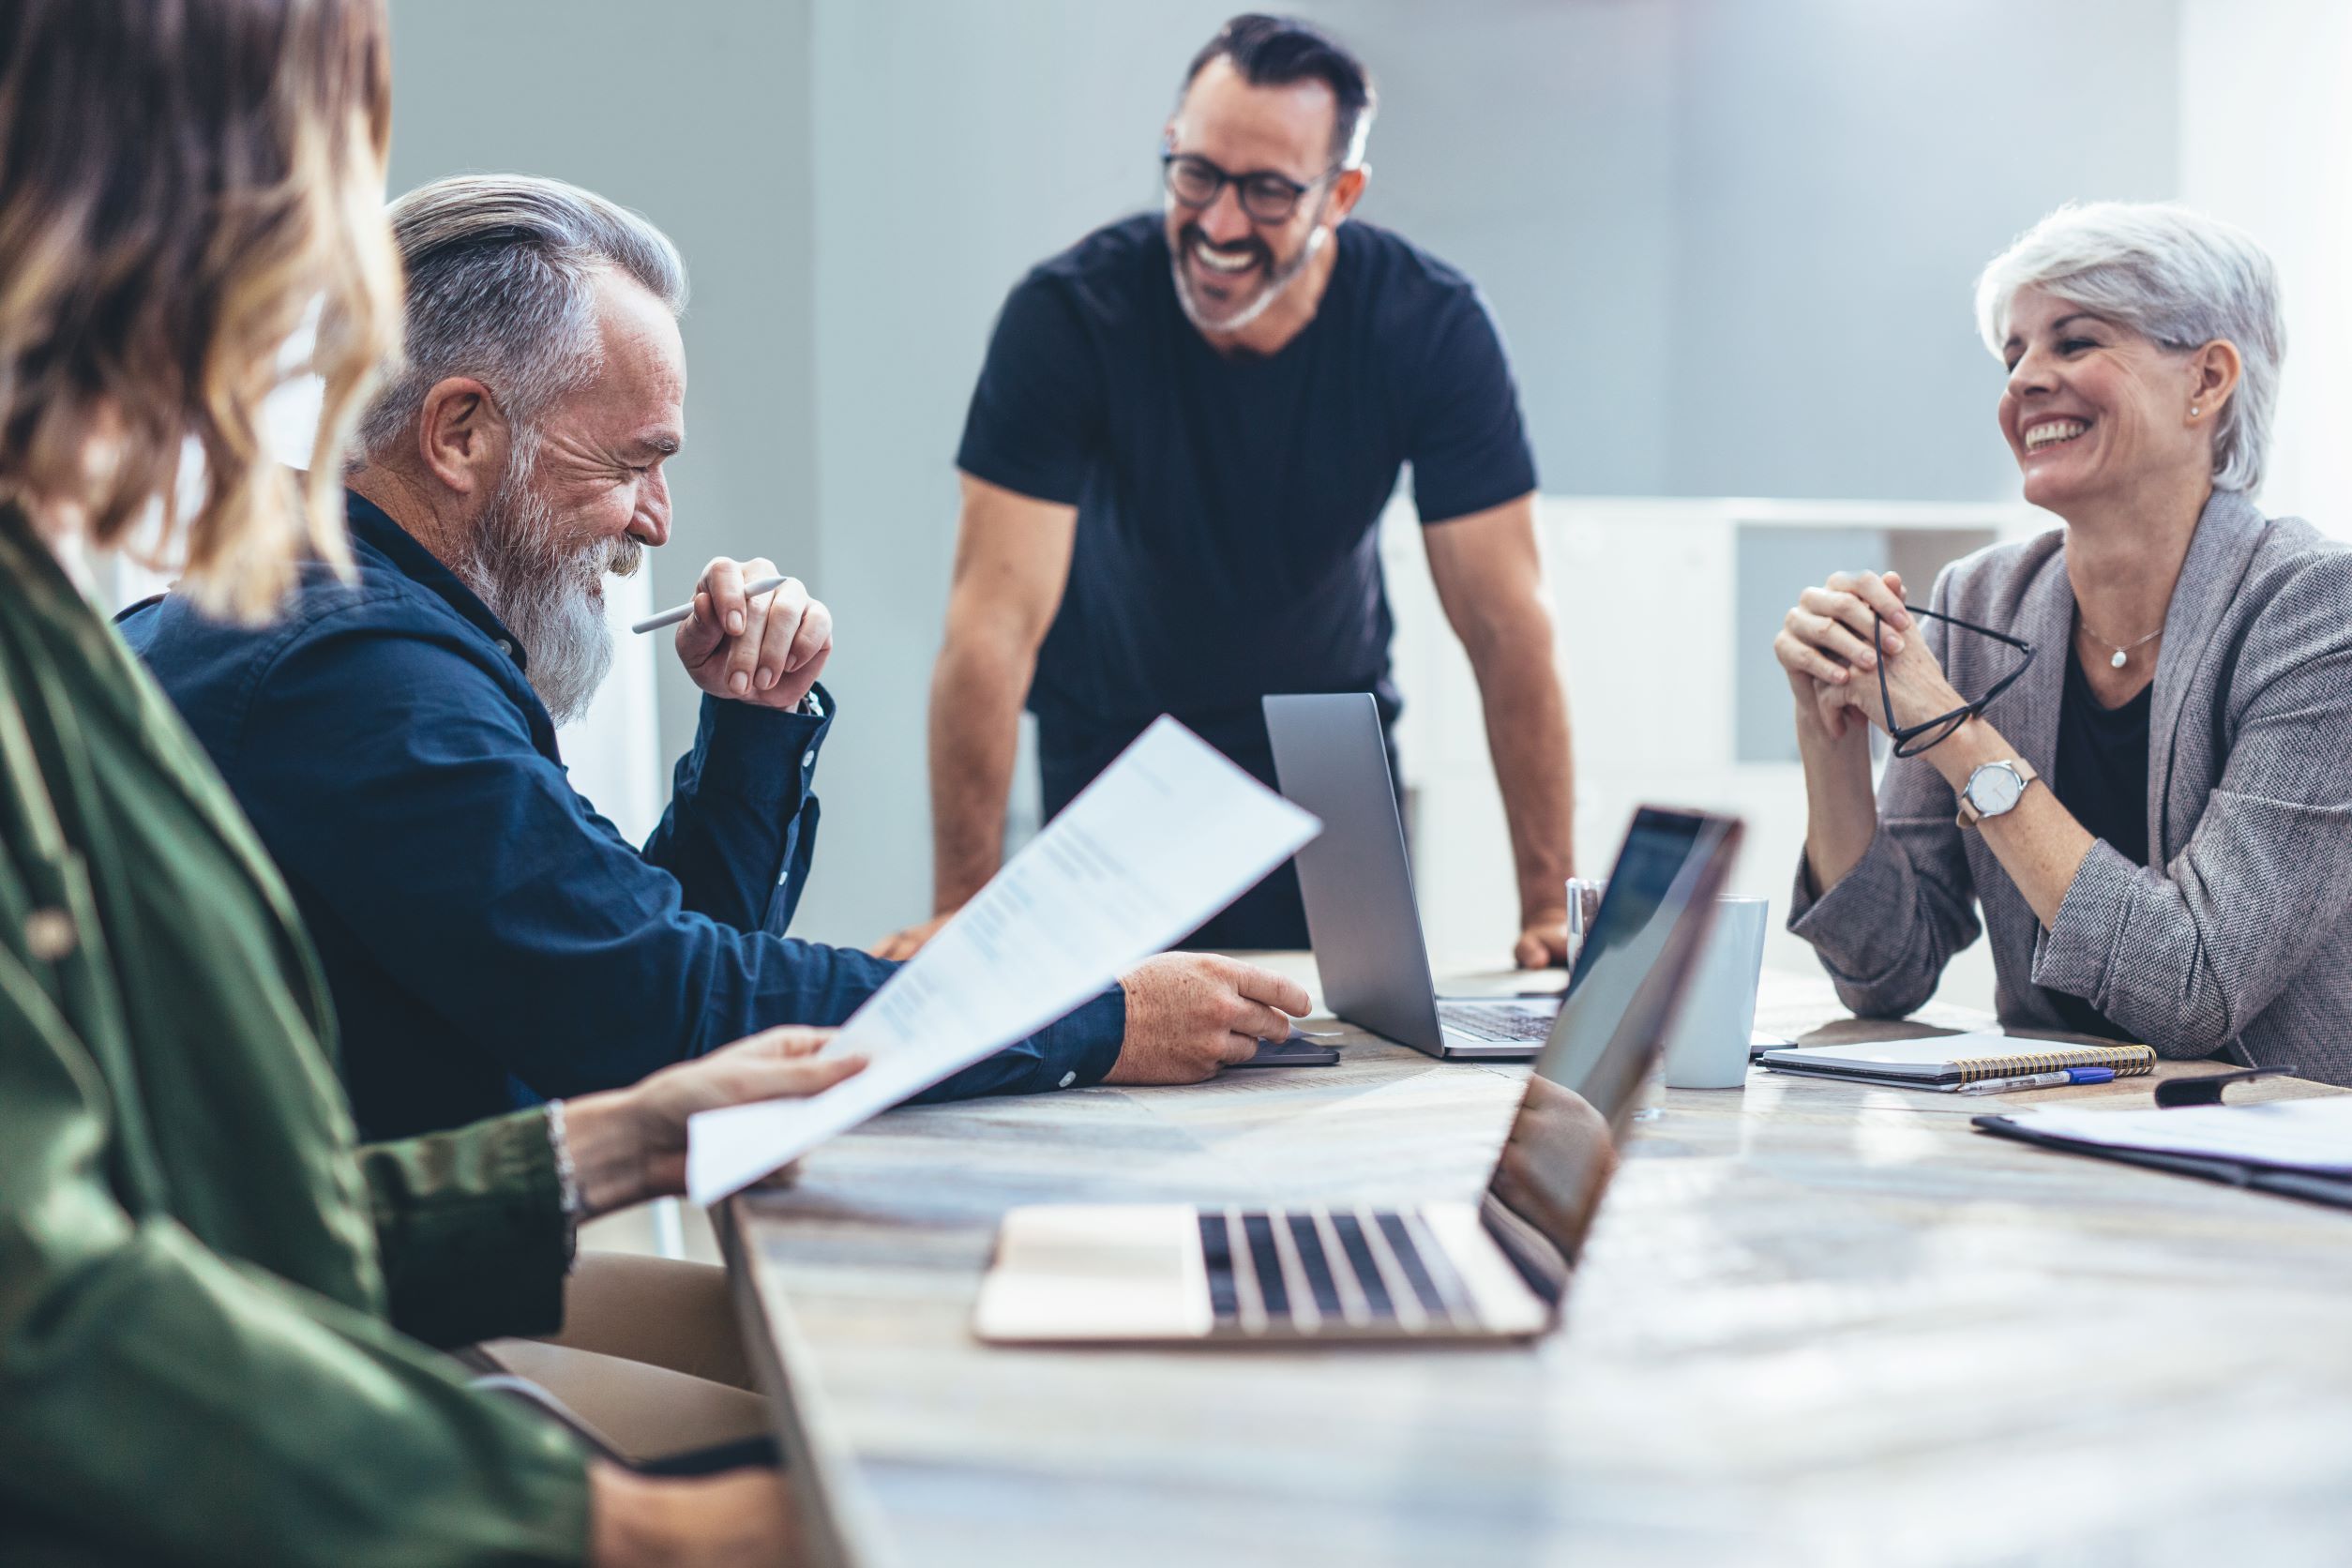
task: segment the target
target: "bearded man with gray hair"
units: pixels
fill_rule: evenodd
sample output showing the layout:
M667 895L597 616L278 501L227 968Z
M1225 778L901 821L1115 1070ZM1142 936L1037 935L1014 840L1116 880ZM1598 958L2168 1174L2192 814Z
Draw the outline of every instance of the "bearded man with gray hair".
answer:
M420 187L391 209L407 272L406 359L366 415L346 476L355 578L314 565L279 623L258 630L209 623L173 594L127 611L122 626L205 746L294 888L337 1000L344 1076L363 1131L372 1138L426 1133L545 1099L611 1088L776 1023L837 1024L893 972L892 962L783 936L810 865L819 811L809 782L835 712L820 678L833 649L831 614L795 580L761 596L745 591L773 565L720 558L705 566L673 649L703 694L698 734L661 822L643 848L629 845L566 781L555 731L585 709L611 661L601 585L671 537L668 466L686 444L685 268L672 244L645 219L573 186L536 178L464 176ZM1295 983L1224 958L1171 954L1147 962L1067 1018L929 1092L926 1098L1199 1079L1287 1031L1308 999Z

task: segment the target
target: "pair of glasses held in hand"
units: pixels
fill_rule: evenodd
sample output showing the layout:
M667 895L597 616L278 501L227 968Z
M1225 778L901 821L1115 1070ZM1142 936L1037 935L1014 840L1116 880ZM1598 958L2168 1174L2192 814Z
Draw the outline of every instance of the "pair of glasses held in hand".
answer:
M1914 616L1933 619L1957 629L1987 638L2017 651L2021 656L2015 667L1998 680L1982 697L1950 712L1912 725L1897 725L1888 686L1884 656L1876 661L1877 683L1894 757L1912 758L1945 741L1969 719L1979 715L2023 675L2032 663L2036 652L2028 642L1998 631L1906 603L1904 608ZM1883 621L1874 609L1874 633L1878 645L1883 647Z

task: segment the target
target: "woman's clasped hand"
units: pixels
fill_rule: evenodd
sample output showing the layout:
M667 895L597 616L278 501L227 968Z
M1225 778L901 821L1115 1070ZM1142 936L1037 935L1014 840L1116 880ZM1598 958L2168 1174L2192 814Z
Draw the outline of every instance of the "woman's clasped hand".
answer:
M1861 733L1864 722L1885 731L1954 711L1965 703L1945 678L1941 666L1918 631L1919 623L1904 603L1900 573L1863 571L1832 573L1824 584L1805 589L1787 614L1773 651L1791 683L1801 740L1840 741Z

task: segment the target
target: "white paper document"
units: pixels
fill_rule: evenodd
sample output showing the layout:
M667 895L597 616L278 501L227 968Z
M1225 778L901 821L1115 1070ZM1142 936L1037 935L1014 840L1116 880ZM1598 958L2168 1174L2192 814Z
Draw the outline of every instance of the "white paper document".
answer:
M2034 1132L2110 1147L2225 1159L2246 1164L2352 1175L2352 1094L2239 1106L2213 1106L2123 1111L2049 1108L2013 1113L2008 1120Z
M848 1020L824 1055L866 1054L865 1071L814 1097L768 1101L698 1114L690 1119L687 1182L692 1201L708 1206L820 1144L1046 1025L1092 997L1125 970L1197 927L1320 832L1318 820L1267 789L1172 719L1163 716L1087 788Z

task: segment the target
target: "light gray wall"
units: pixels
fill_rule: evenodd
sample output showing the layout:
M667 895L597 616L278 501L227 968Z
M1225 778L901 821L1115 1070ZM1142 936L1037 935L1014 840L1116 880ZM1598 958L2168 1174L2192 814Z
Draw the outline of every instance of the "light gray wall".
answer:
M1360 214L1415 240L1474 278L1495 311L1510 352L1546 491L1638 495L1668 490L1669 483L1672 309L1679 6L1655 0L1488 3L1436 8L1406 0L1358 0L1305 7L1343 35L1373 68L1384 99L1368 154L1375 174Z
M713 554L770 555L802 577L817 579L809 172L808 0L769 0L650 8L635 0L400 0L392 8L396 115L390 185L395 192L454 172L526 173L565 178L645 213L675 239L688 263L693 296L683 328L689 362L686 451L671 469L676 512L671 546L649 556L654 603L681 603ZM672 758L692 742L698 692L666 651L658 659L662 753Z
M1156 141L1181 65L1229 12L1221 3L1115 6L1072 0L983 6L818 3L814 29L818 436L822 583L841 627L832 685L845 714L828 745L820 783L828 809L816 869L796 928L808 935L860 944L929 913L929 840L923 726L929 669L940 640L956 520L955 446L989 329L1005 292L1027 267L1107 219L1151 203L1157 188Z
M2167 0L2087 0L2058 8L2027 0L1891 5L1862 0L1694 0L1684 5L1678 85L1673 316L1663 349L1672 362L1666 493L1968 500L2013 497L2015 470L1993 424L1999 369L1975 338L1970 294L1976 272L2016 234L2068 198L2157 199L2177 188L2177 8Z
M1513 350L1546 490L1575 493L1765 494L1971 500L2014 493L1988 417L1995 382L1968 323L1968 282L2002 241L2063 197L2166 195L2174 182L2178 25L2173 0L2087 0L2057 9L2015 0L1303 0L1366 55L1384 94L1364 218L1401 230L1481 281ZM656 565L657 599L674 601L709 553L765 549L808 579L839 616L839 655L828 677L845 707L820 781L829 809L802 933L860 943L927 911L929 862L922 722L954 536L953 448L991 320L1019 272L1098 223L1156 200L1155 143L1184 62L1232 8L1229 3L1075 0L718 0L654 9L611 0L399 0L395 184L460 168L518 167L570 176L648 211L678 238L695 273L689 455L678 464L679 538ZM692 731L687 687L668 676L662 731L672 752Z

